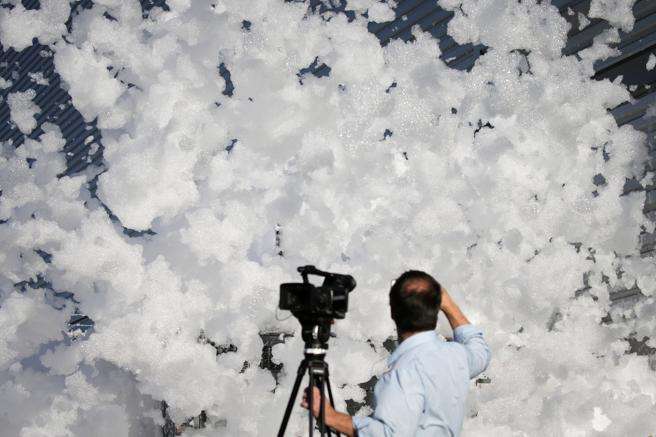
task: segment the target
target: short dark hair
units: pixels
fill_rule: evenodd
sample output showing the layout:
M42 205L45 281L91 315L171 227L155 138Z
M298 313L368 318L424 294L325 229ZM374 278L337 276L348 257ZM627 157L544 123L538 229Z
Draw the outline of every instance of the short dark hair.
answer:
M422 271L414 270L409 270L400 275L391 286L389 294L392 320L396 323L398 334L431 330L436 328L438 314L441 301L441 286L432 276Z

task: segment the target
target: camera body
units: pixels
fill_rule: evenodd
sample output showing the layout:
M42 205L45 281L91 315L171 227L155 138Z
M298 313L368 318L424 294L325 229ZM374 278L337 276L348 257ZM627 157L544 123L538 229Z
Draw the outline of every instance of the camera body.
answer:
M348 309L348 294L355 288L356 283L353 277L348 275L326 272L317 269L311 265L306 265L297 268L303 279L303 283L284 283L280 285L280 292L279 309L288 310L298 319L302 326L303 337L307 344L311 343L325 347L330 331L330 323L335 319L343 319ZM324 280L321 286L316 286L309 282L308 274L322 276Z
M280 309L291 311L296 317L311 318L320 318L343 319L348 309L348 293L354 289L356 284L352 276L320 271L313 266L305 266L297 268L304 278L304 283L284 283L280 285ZM313 274L325 277L322 285L318 287L310 283L307 279L307 274Z

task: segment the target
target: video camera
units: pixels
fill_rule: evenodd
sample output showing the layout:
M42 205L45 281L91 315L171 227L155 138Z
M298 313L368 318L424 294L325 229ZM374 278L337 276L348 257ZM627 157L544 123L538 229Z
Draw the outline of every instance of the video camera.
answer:
M302 334L306 344L306 348L316 348L327 349L327 341L330 334L330 325L333 319L343 319L348 309L348 294L357 286L353 276L322 271L311 265L306 265L297 268L303 279L303 283L284 283L280 285L280 294L279 309L288 310L298 319L302 326ZM309 282L308 278L310 274L324 277L323 285L317 287Z
M303 283L284 283L280 285L280 298L279 305L280 309L291 311L301 324L302 328L302 337L305 342L304 358L299 366L293 388L278 433L278 437L283 437L303 378L306 370L309 376L309 387L318 387L320 395L320 413L317 421L322 437L327 429L325 422L324 396L324 386L327 386L330 403L334 407L334 401L329 379L328 364L324 360L328 347L328 340L330 336L330 327L334 319L343 319L348 309L348 294L356 287L356 282L352 276L321 271L311 265L306 265L297 268L303 279ZM309 407L308 411L309 425L309 435L312 436L314 431L312 409L313 396L309 396ZM309 282L308 277L311 274L324 277L323 284L318 287ZM328 429L328 435L332 434Z

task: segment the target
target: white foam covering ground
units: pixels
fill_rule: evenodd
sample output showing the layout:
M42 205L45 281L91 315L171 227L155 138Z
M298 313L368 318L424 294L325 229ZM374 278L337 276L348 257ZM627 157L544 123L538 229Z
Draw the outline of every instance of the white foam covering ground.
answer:
M0 434L22 436L145 435L163 421L154 401L165 399L176 422L206 410L211 425L197 435L270 436L279 423L303 349L296 320L276 318L279 283L299 280L294 268L302 263L354 275L358 282L346 320L336 322L328 356L338 407L344 411L346 398L362 402L366 393L357 385L382 372L388 352L381 345L394 331L386 298L391 280L407 268L425 269L446 285L471 320L482 327L493 351L487 384L472 384L463 435L646 435L656 429L656 380L646 357L626 353L630 333L654 347L656 270L653 260L639 257L638 234L655 226L643 216L644 191L620 195L627 177L647 181L645 136L627 125L619 128L607 110L630 98L622 84L591 80L594 60L613 54L607 45L618 33L607 32L577 58L561 56L569 25L548 2L491 0L440 3L456 12L448 31L459 43L480 42L490 47L470 72L451 70L439 58L438 42L416 28L413 44L395 40L382 48L361 14L371 7L371 19L389 20L394 2L354 1L355 21L340 13L329 20L307 12L307 5L273 0L168 0L170 12L155 8L145 20L137 1L102 0L73 18L72 33L63 38L69 3L41 1L41 10L0 9L0 39L4 47L25 48L35 36L54 50L56 68L81 114L101 127L107 171L99 177L97 195L126 228L156 232L130 239L86 188L94 173L56 178L65 168L60 129L46 124L43 135L16 148L5 144L0 161L0 240ZM80 310L95 322L93 334L77 340L66 329L75 304L44 289L13 285L40 276L56 290L72 292ZM631 2L594 0L590 13L626 31L633 25ZM610 309L609 291L636 286L648 297L609 324L601 321ZM273 361L284 364L277 389L272 373L259 367L262 350L261 332L295 333L273 349ZM26 133L33 128L32 95L10 95L13 121ZM296 76L317 57L331 68L329 77ZM305 411L296 408L288 435L305 433ZM229 98L217 66L222 63L229 69L235 93ZM199 334L220 345L234 344L238 350L219 355ZM49 264L35 249L53 255ZM439 330L451 335L442 319ZM605 184L592 183L602 173Z

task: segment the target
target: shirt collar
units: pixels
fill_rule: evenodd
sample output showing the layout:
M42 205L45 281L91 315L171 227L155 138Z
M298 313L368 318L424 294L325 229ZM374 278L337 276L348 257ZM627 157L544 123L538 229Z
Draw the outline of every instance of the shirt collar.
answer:
M412 335L404 340L399 345L389 357L388 360L388 366L391 366L395 362L405 353L421 344L429 342L437 338L437 332L434 330L430 330L426 331L422 331Z

